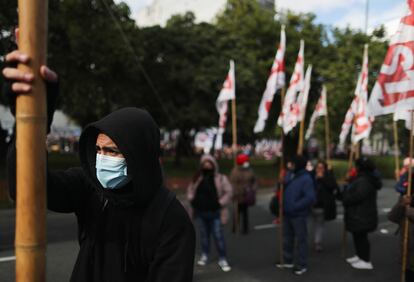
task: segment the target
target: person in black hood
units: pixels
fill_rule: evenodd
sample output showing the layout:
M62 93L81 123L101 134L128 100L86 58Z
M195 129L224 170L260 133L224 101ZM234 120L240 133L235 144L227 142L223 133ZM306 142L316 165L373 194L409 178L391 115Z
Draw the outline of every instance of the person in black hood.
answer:
M82 166L62 171L47 170L47 202L49 210L65 213L75 213L78 224L78 237L80 248L70 281L77 282L175 281L179 282L192 281L195 246L195 234L193 226L186 212L175 196L164 187L159 159L160 151L160 136L158 126L147 111L131 107L118 110L85 128L80 138L80 158ZM9 82L8 94L12 110L16 94L24 94L28 88L32 88L32 75L8 66L2 73ZM15 146L13 141L8 153L8 169L10 194L15 200L16 168ZM29 58L17 50L6 56L7 61L25 64L29 62ZM43 65L40 72L49 85L57 81L57 75ZM49 129L53 115L53 99L57 93L48 93ZM57 91L57 87L47 87L51 89Z
M377 228L378 222L377 197L377 192L382 186L381 180L379 174L371 160L365 157L355 160L356 176L343 192L342 199L345 210L345 222L346 230L352 233L356 255L347 259L351 266L358 269L374 269L370 259L370 244L368 238L368 233L372 232Z

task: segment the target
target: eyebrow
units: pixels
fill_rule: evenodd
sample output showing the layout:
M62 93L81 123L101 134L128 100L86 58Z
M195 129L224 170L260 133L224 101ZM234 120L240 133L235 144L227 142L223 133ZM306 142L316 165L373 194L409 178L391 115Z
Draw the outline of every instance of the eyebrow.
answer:
M111 146L105 146L101 148L99 145L96 145L96 149L99 150L97 149L109 152L120 153L120 151L117 147Z

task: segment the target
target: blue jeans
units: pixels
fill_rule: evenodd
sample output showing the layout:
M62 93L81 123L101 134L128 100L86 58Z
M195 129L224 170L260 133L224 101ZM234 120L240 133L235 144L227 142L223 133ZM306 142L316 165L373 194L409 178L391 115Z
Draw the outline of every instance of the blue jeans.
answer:
M296 266L302 268L306 268L307 266L308 246L307 239L307 217L293 217L283 216L283 246L284 262L290 264L294 263L294 253L295 239L297 240L298 256L296 261Z
M210 236L212 233L216 246L220 259L226 258L226 253L224 236L223 229L220 218L220 211L216 211L214 212L196 212L195 216L200 233L200 238L202 253L208 256L210 249Z

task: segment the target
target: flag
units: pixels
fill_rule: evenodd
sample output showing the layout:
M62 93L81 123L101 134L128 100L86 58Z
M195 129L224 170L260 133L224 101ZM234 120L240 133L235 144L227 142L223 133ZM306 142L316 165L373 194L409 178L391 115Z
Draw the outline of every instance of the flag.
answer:
M412 111L410 110L402 110L395 112L393 117L394 121L403 120L405 121L405 125L406 129L411 130L412 122Z
M274 96L277 91L285 86L285 66L284 57L286 46L286 41L285 28L286 27L282 26L279 46L275 57L272 65L269 77L267 81L266 88L264 92L259 106L258 115L258 119L254 128L254 133L258 133L263 131L265 126L266 121L273 101Z
M345 118L343 123L341 127L341 130L339 138L339 142L338 146L341 151L345 148L346 139L353 124L356 105L356 100L354 99L351 104L345 116Z
M356 86L355 95L356 104L355 106L354 121L352 133L352 143L355 144L361 140L368 137L372 128L373 118L368 117L367 103L368 105L368 46L366 43L364 50L362 69L358 79L357 88Z
M407 1L409 9L407 15L401 19L396 34L391 38L388 50L376 82L372 91L369 103L369 115L374 116L395 113L401 111L414 109L414 19L414 0Z
M284 135L286 134L292 129L293 129L297 122L296 118L295 118L299 109L297 108L296 99L297 93L301 91L303 86L304 62L304 42L302 39L300 42L300 48L294 70L290 82L278 120L278 125L283 128Z
M308 129L307 130L305 135L305 139L308 140L311 136L312 135L316 120L318 118L327 114L327 91L325 86L323 86L322 89L321 95L315 107L315 109L311 117Z
M299 111L296 116L297 121L301 121L304 119L307 105L310 87L311 80L312 66L313 65L309 65L306 71L305 77L304 81L303 86L298 96L297 100L297 104Z
M221 143L223 132L224 134L227 119L228 105L228 101L235 99L235 78L234 61L230 59L230 67L226 78L223 84L223 86L216 101L216 108L219 114L219 128L217 132L216 140L215 145L215 149L222 149L222 141Z

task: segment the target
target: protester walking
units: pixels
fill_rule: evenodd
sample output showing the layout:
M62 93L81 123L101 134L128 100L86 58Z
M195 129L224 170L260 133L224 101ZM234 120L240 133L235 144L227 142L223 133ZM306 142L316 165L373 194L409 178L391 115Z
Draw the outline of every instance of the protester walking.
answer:
M245 154L239 154L236 159L237 166L232 170L230 178L234 193L233 197L238 206L237 210L238 214L234 214L233 221L233 232L237 231L236 230L236 225L239 226L240 220L241 218L243 223L242 230L242 234L247 234L249 230L248 208L255 204L257 187L258 186L256 177L251 167L250 168L249 156Z
M324 225L326 221L330 221L335 219L337 214L336 207L336 195L339 189L336 181L332 171L328 170L328 167L326 162L322 160L319 160L316 165L314 175L315 173L315 182L316 202L312 209L312 216L314 224L314 245L315 251L320 252L323 250L323 245Z
M413 282L414 280L414 225L414 196L405 196L400 197L388 215L388 219L393 222L400 225L399 231L401 240L401 246L403 245L403 241L404 235L403 228L406 217L409 219L408 243L407 262L407 268L405 274L405 282Z
M352 233L354 242L355 251L356 255L345 260L354 268L359 269L372 270L373 266L371 262L370 251L370 243L368 238L368 234L376 230L378 223L377 196L377 192L382 186L381 180L379 174L371 160L365 157L355 160L356 175L342 193L342 198L345 211L345 222L346 230Z
M210 237L213 236L219 256L218 264L224 272L232 270L227 260L226 248L223 228L223 224L227 223L228 219L228 204L231 203L232 195L232 187L227 177L219 172L219 167L215 159L210 155L204 155L201 159L199 169L194 176L187 190L187 198L191 204L191 213L195 219L199 230L201 247L202 253L197 263L200 266L206 266L209 260L210 248Z
M132 107L118 110L96 122L86 126L80 138L80 150L79 155L82 166L68 169L63 171L47 170L47 205L50 210L63 213L73 213L77 216L78 229L79 251L70 281L77 282L172 281L181 282L192 282L195 245L195 232L187 213L175 196L164 187L159 159L160 149L160 133L157 125L148 112ZM14 67L7 67L2 71L8 83L6 91L13 115L14 113L16 95L25 95L33 86L33 74L27 73ZM48 131L52 122L58 90L57 83L57 74L43 65L39 71L47 83ZM16 199L16 151L14 137L8 151L8 176L11 198ZM7 63L30 64L29 56L18 51L14 51L6 56Z
M294 158L293 175L292 179L287 179L284 189L283 204L283 254L284 260L283 264L279 262L276 266L280 268L293 268L293 272L298 275L302 275L307 271L308 263L308 244L307 221L311 208L315 201L315 191L314 182L308 171L306 171L306 159L302 156L297 156ZM297 245L297 252L295 252L295 245ZM295 260L294 254L298 254Z

